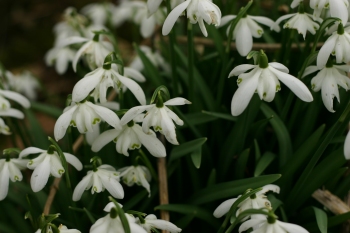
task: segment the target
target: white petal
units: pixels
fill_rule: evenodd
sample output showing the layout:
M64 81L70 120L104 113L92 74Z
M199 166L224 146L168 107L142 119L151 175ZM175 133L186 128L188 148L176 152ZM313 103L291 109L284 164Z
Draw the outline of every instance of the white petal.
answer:
M204 22L202 18L199 18L198 20L198 24L200 28L201 31L206 38L208 35L206 28L204 24Z
M221 22L219 27L220 27L224 26L232 20L236 18L236 15L227 15L221 18Z
M214 214L213 212L214 217L219 218L220 218L225 215L225 214L229 212L230 209L233 204L237 199L238 198L235 198L227 200L222 203L215 209Z
M153 136L149 134L146 134L144 133L139 125L135 125L133 128L133 129L136 133L140 141L153 156L158 157L165 157L166 155L166 150L163 144L158 138Z
M81 43L88 41L89 41L89 39L81 37L75 36L71 36L73 37L70 37L60 41L57 45L57 47L65 47L72 44Z
M350 133L349 133L350 131L348 131L344 144L344 154L346 159L349 160L350 158Z
M155 105L153 104L154 105L150 105L138 106L134 107L128 110L121 119L120 123L122 124L120 125L124 125L126 124L133 119L138 115L143 112L150 108L151 108Z
M150 16L150 18L144 18L141 23L140 28L142 37L145 38L150 38L153 33L155 29L156 24L155 20L155 16Z
M88 41L90 42L85 43L77 52L75 55L75 56L73 60L72 65L74 72L76 72L76 68L78 61L81 56L85 51L88 47L90 47L93 42L92 41Z
M86 102L86 104L92 108L100 117L110 125L115 128L121 128L120 124L120 120L118 116L114 112L107 108L102 106L95 105L90 102Z
M29 108L30 107L30 103L28 99L22 95L18 93L12 91L4 90L0 90L0 95L2 95L7 98L15 101L21 105L21 106L25 108Z
M259 219L253 218L255 219L251 219L247 221L243 222L239 228L239 232L245 231L249 229L250 228L258 227L261 223L266 222L266 219L261 219L257 218Z
M279 18L277 20L274 25L274 28L276 24L278 26L282 21L287 19L290 18L296 14L294 12L293 14L289 14L282 16ZM272 28L269 29L274 30L277 28L274 29Z
M291 233L310 233L307 230L302 227L295 224L292 224L283 222L276 220L276 223L274 224L278 224L282 228L288 232Z
M275 62L271 62L268 64L276 69L281 71L285 73L289 73L289 69L287 67L280 63Z
M121 130L111 129L112 130L108 130L99 135L93 143L92 146L91 150L95 152L98 152L103 147L117 137L118 137L121 132Z
M31 187L33 191L34 192L38 192L43 189L47 182L50 174L50 167L51 169L50 162L50 156L52 155L47 155L42 163L41 163L37 166L32 174L30 184L31 182Z
M175 106L187 104L191 104L192 103L184 98L180 97L175 97L177 98L169 99L168 101L164 102L164 105L171 106Z
M100 82L101 81L104 70L103 68L98 68L98 70L95 70L85 75L85 77L77 82L73 89L72 96L72 101L77 102L79 102L86 98L89 94Z
M330 13L332 17L336 17L341 19L344 26L347 23L348 19L348 11L347 7L344 3L344 0L330 0L329 3L329 5Z
M33 154L45 152L47 151L34 147L29 147L25 149L20 152L19 157L20 158L22 158L29 155L29 154Z
M7 162L5 162L0 173L0 201L4 199L7 195L8 194L9 182L10 176L9 178L9 173L8 166Z
M112 196L119 199L123 199L124 197L124 192L123 188L120 183L116 180L109 177L104 176L100 176L100 178L104 186L109 192Z
M129 78L123 77L125 76L118 75L118 78L120 81L122 83L132 92L141 105L145 105L146 103L146 98L144 93L141 87L133 80Z
M24 114L20 111L16 109L11 108L6 110L0 111L0 116L5 116L14 117L19 119L23 119L24 118Z
M246 21L244 20L240 26L241 27L237 28L236 38L236 42L237 50L241 56L247 56L247 55L251 50L253 45L253 41L251 32L248 26Z
M132 68L126 67L124 69L124 75L127 77L129 77L139 82L145 82L146 80L144 76L137 70Z
M229 77L233 76L237 76L247 71L256 67L256 65L248 64L242 64L244 65L239 65L237 66L230 72Z
M55 124L54 128L54 132L55 140L57 141L63 138L70 123L71 122L74 111L77 109L78 105L74 105L76 106L73 106L67 111L62 114L58 119Z
M75 188L73 193L72 200L75 201L79 201L83 193L86 189L91 180L91 176L94 174L92 172L84 177L83 178L78 184Z
M251 16L249 15L250 18L256 21L261 24L263 24L271 28L271 26L272 28L275 22L269 18L261 16Z
M317 66L308 66L305 70L302 76L302 78L306 76L319 70Z
M336 112L333 109L333 100L335 96L338 100L339 102L339 94L337 82L333 76L327 75L323 81L322 86L321 95L322 93L322 99L324 104L328 111L332 112ZM326 74L333 74L330 72Z
M188 0L184 2L183 2L173 9L167 17L163 25L162 29L162 33L164 36L169 34L174 25L178 18L182 13L188 6L191 2L193 0Z
M181 232L181 229L177 227L177 226L170 222L165 220L160 219L148 220L147 219L147 218L149 215L145 218L146 222L146 224L150 224L156 228L159 229L172 232L172 233Z
M177 145L179 144L176 138L175 126L172 120L167 114L166 110L162 108L160 108L161 118L162 116L161 124L162 132L166 138L169 142L175 145Z
M63 153L65 157L67 162L73 166L79 171L82 170L83 166L79 159L75 156L71 154L67 153Z
M297 96L302 100L306 102L310 102L314 100L313 99L312 95L308 89L303 82L302 82L298 79L288 74L282 72L272 67L269 67L270 71L274 73L278 78L281 82L282 82L293 91L296 96Z
M149 16L156 12L162 2L162 0L149 0L147 1L147 5L149 12Z
M326 64L330 55L333 51L338 37L337 35L332 35L334 36L329 37L320 50L317 57L317 67L320 69L322 69Z
M272 184L267 185L263 186L263 188L260 192L259 190L259 193L265 193L269 191L274 191L272 192L279 193L280 191L280 187L276 185Z

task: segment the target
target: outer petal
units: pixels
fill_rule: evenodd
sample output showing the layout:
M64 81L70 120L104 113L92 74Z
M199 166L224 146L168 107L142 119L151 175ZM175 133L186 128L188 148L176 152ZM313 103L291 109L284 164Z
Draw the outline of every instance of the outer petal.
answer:
M149 12L148 16L149 14L149 16L156 12L160 5L162 1L163 0L149 0L147 1L147 5Z
M9 176L9 171L8 167L7 162L5 162L0 173L0 201L4 199L7 195L8 194L9 182L10 177Z
M116 180L109 177L104 176L100 176L101 182L102 180L103 185L109 192L112 196L119 199L123 199L124 197L124 192L123 188L120 183Z
M93 143L92 146L91 150L95 152L98 152L103 147L107 144L114 139L119 136L119 135L122 131L123 130L112 129L110 130L108 130L99 135Z
M346 159L349 160L350 158L350 133L349 133L350 131L348 131L345 141L344 146L344 154Z
M100 70L95 70L89 73L82 79L77 82L73 89L72 96L72 101L77 102L79 102L86 98L93 89L100 83L104 70L103 68L97 68Z
M79 201L83 193L86 189L91 181L93 173L91 171L91 173L85 176L78 184L75 188L73 193L72 200L75 201Z
M232 20L236 18L236 15L227 15L221 18L221 22L219 26L220 27L224 26Z
M289 73L289 69L287 67L280 63L274 62L272 62L268 64L276 69L281 71L285 73Z
M151 105L137 106L132 108L127 111L121 119L120 123L122 124L120 125L124 125L126 124L133 119L138 115L147 110L153 107L155 105L153 104Z
M46 151L39 148L33 147L29 147L25 149L20 152L19 157L20 158L22 158L29 155L30 154L34 154L39 153L46 152Z
M230 72L229 77L236 76L237 76L247 71L256 67L257 67L256 65L248 64L242 64L244 65L239 65L237 66Z
M73 166L79 171L82 170L83 166L79 159L75 156L69 153L63 153L68 163L69 163Z
M118 129L121 128L120 124L120 120L116 114L116 113L105 107L92 104L91 102L86 102L86 104L92 108L98 115L110 125L113 127Z
M154 135L146 134L144 133L139 125L135 125L133 128L133 129L136 133L140 141L153 156L158 157L164 157L166 156L166 152L165 148L163 144L158 138L153 136Z
M229 212L230 209L233 204L237 199L238 198L235 198L227 200L222 203L215 209L214 214L213 212L214 217L219 218L220 218L224 215Z
M51 156L47 155L42 163L41 163L37 166L32 174L30 184L31 182L31 187L33 191L34 192L38 192L43 189L47 182L50 174L50 157Z
M162 29L162 33L164 36L169 34L175 23L178 18L182 13L188 6L191 2L193 0L188 0L180 4L172 10L166 19L163 25Z
M0 95L2 95L7 98L15 101L25 108L29 108L30 107L30 103L28 99L22 95L18 93L12 91L4 90L0 90Z
M157 219L147 220L147 217L151 215L148 215L145 219L147 225L147 223L155 227L155 228L163 230L173 232L171 233L181 232L182 230L172 223L168 221L160 219Z
M199 18L198 20L198 24L200 28L201 31L206 38L208 35L206 28L204 24L203 18Z
M250 101L256 89L257 89L259 77L261 73L261 70L256 70L253 76L241 83L241 84L235 93L232 99L231 104L231 113L233 116L237 116L241 114L245 109Z
M133 68L127 67L125 67L124 70L124 75L127 77L129 77L139 82L145 82L146 80L144 76L137 70Z
M249 229L249 228L253 228L258 226L262 223L266 222L266 219L254 218L255 219L251 219L247 221L243 222L239 228L239 232L245 231Z
M191 104L191 102L181 97L178 97L171 99L165 102L164 101L164 105L175 106L187 104Z
M23 119L24 118L24 114L20 111L16 109L11 108L9 109L8 109L4 111L0 111L0 116L5 116L14 117L19 119Z
M118 75L118 78L120 81L122 83L132 92L141 105L145 105L146 103L146 98L144 93L141 87L133 80L129 78L123 77L125 76Z
M263 186L263 188L260 192L259 190L259 193L263 193L263 194L269 191L274 191L272 192L279 193L280 191L280 187L276 185L272 184L267 185Z
M330 55L333 51L338 37L337 35L332 35L332 36L327 39L327 40L321 48L318 54L317 59L317 67L320 69L322 69L326 64Z
M330 6L329 7L331 16L334 17L340 18L342 21L343 25L345 25L347 23L348 19L348 10L346 5L345 5L343 0L330 0L329 3Z
M269 18L260 16L248 16L252 19L261 24L263 24L271 28L271 26L272 28L275 22ZM278 27L279 28L275 31L279 32L280 28Z
M88 39L83 37L73 36L71 37L70 37L60 41L57 45L56 47L65 47L72 44L81 43L88 41L90 40Z
M339 95L338 86L336 80L331 76L326 76L324 80L323 79L322 87L321 91L322 97L323 102L328 111L332 112L336 112L333 109L333 100L335 96L339 102ZM332 74L332 72L327 72L329 75L329 73Z
M288 74L282 72L272 67L269 67L270 71L274 73L278 78L281 81L293 91L295 95L296 95L302 100L306 102L310 102L314 100L313 99L312 95L309 90L305 85L304 83L303 83L298 79Z
M149 38L153 33L155 29L156 24L155 20L155 16L153 15L148 18L143 19L141 22L140 28L142 37L145 38Z
M305 70L302 76L302 78L306 76L319 70L320 69L316 66L308 66Z
M302 227L295 224L292 224L283 222L276 220L276 224L277 224L283 229L290 233L310 233L307 230Z
M76 71L76 67L79 59L84 52L93 42L94 41L89 41L83 45L77 52L75 55L75 56L72 63L73 69L75 73Z
M246 20L244 20L241 25L240 28L237 28L236 41L237 50L241 56L247 56L247 55L251 50L253 45L253 41L251 32L247 24Z
M78 105L74 105L76 106L73 106L67 111L62 114L58 119L55 124L54 129L54 134L56 141L57 141L63 138L70 123L71 122L74 111L77 109Z

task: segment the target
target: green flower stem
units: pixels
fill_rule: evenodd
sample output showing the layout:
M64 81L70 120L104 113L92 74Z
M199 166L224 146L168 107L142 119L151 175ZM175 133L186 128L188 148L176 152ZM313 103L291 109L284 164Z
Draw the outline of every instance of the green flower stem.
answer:
M170 59L172 76L173 90L173 95L177 97L179 95L178 86L178 78L176 70L177 65L176 60L175 46L176 42L176 36L174 28L169 34L170 46ZM166 3L167 11L167 15L169 15L171 11L171 0L167 0Z
M189 99L190 101L194 101L195 92L194 91L194 47L193 34L192 25L189 20L188 23L187 29L188 47L188 71L189 89Z
M157 174L154 169L152 165L144 152L140 149L139 151L141 155L140 159L141 159L148 169L149 169L153 179L156 181L158 180L158 178Z

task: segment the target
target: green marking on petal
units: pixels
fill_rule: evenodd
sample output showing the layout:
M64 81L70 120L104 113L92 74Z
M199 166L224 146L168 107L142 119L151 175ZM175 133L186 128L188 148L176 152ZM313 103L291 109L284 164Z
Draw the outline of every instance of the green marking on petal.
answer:
M95 186L94 185L93 189L96 193L97 191L97 187Z
M312 84L311 89L314 89L315 88L315 84Z
M193 16L194 21L195 20L197 20L197 18L195 14Z
M99 123L100 121L101 123L101 119L97 118L94 118L92 123L95 124Z
M71 120L70 125L74 127L76 127L76 122L73 120Z
M28 165L32 165L33 164L33 160L30 160L28 164Z
M116 137L117 138L113 139L113 142L116 143L118 138Z
M237 84L240 84L242 82L242 78L238 78L237 80Z
M135 143L136 144L134 144L131 146L133 150L134 149L140 148L140 145Z
M61 175L66 171L62 169L61 169L57 172Z
M155 126L154 130L157 131L161 131L163 129L159 126Z
M276 92L280 91L281 89L280 85L276 85Z
M266 97L266 92L264 92L263 95L263 97Z
M14 178L15 181L18 181L19 179L18 175L17 177L16 175Z
M256 32L260 35L264 34L263 33L263 30L259 30Z

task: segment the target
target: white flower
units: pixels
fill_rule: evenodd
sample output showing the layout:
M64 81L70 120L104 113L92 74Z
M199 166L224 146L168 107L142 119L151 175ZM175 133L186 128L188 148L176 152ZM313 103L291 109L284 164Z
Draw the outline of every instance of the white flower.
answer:
M108 214L104 217L99 219L94 223L90 229L90 233L112 233L114 232L123 233L125 232L121 221L119 216L111 216L111 214ZM129 224L130 230L131 233L147 233L143 228L136 223L135 224L136 219L131 215L127 214L125 214L125 216ZM104 211L113 213L115 211L111 210L116 208L114 203L110 202L104 209Z
M302 100L306 102L310 102L314 99L307 87L298 79L288 74L289 71L287 67L279 63L274 62L268 63L266 55L261 50L260 55L259 64L255 65L247 64L237 66L230 72L229 77L234 76L238 76L237 82L239 87L232 98L231 107L231 112L233 116L239 116L245 109L256 90L261 100L262 99L270 103L274 98L276 92L280 90L280 85L279 80L283 82L288 87ZM243 73L248 70L252 70L248 73Z
M97 167L95 172L94 170L88 171L87 175L80 181L74 190L72 199L75 201L79 201L84 191L91 188L91 193L94 194L95 192L98 193L107 189L110 194L114 197L120 199L124 198L124 192L123 188L119 182L120 176L119 172L116 171L112 166L108 165L102 165Z
M141 45L140 48L151 62L152 62L153 65L162 69L166 72L170 72L170 67L169 65L164 59L158 51L154 52L152 50L150 47L143 45ZM130 68L132 68L141 72L142 70L143 72L144 67L143 63L140 57L137 55L131 63L130 66Z
M86 98L90 93L91 91L95 89L95 97L99 98L101 103L107 102L106 95L107 97L107 90L109 87L113 87L118 90L120 87L124 86L130 90L134 94L136 98L142 105L146 104L146 98L144 93L141 87L133 80L127 77L132 77L137 80L145 81L144 76L139 72L131 68L124 68L124 76L120 75L119 72L111 68L107 69L100 67L85 75L83 79L79 80L77 84L73 87L72 100L75 102L79 102ZM94 100L97 101L97 99Z
M28 168L34 170L33 175L32 173L30 184L31 182L31 187L34 192L37 192L43 189L47 182L50 174L55 177L60 178L65 171L63 167L59 156L57 152L49 149L48 151L44 150L34 147L28 147L19 153L19 158L25 157L31 154L35 154L40 153L40 155L34 159L30 160L27 165ZM82 163L74 155L67 153L63 153L66 159L66 161L76 168L78 170L82 170Z
M143 185L142 186L148 191L150 197L150 186L149 182L151 181L151 175L149 171L145 166L139 166L131 166L122 168L118 170L120 173L120 177L122 177L123 182L130 187L131 185L132 187L135 183L139 186Z
M349 133L350 131L348 131L347 134L344 144L344 151L345 159L349 160L350 158L350 133Z
M122 126L126 124L137 116L144 111L148 111L147 112L144 119L142 124L142 128L145 133L149 133L149 128L153 125L154 130L158 131L164 135L169 142L175 145L179 144L176 138L175 126L173 122L174 120L177 125L183 125L183 121L173 112L167 106L172 106L188 104L192 103L183 98L178 97L169 100L161 104L161 106L157 106L157 104L146 105L142 106L133 107L122 117L121 122Z
M10 129L5 123L3 119L1 117L0 119L0 133L5 134L3 135L7 135L11 134Z
M105 121L110 125L115 128L120 128L120 121L118 117L114 112L109 109L105 107L96 105L88 101L84 101L86 102L80 103L72 102L71 105L65 108L63 113L58 119L55 124L54 129L54 133L56 141L57 141L64 137L67 129L70 125L76 127L77 127L78 131L83 134L87 132L93 132L93 125L101 122L101 119Z
M28 71L24 71L19 75L14 75L10 72L7 72L7 77L8 77L11 88L17 92L21 93L27 97L32 100L36 99L37 95L36 91L40 86L38 81L36 77L34 77L32 73Z
M69 229L65 226L61 224L58 228L60 233L82 233L78 230L74 229ZM47 232L49 233L53 233L52 229L50 226ZM39 229L34 233L41 233L42 231L43 230Z
M89 4L85 6L81 9L81 12L91 18L93 22L93 24L101 25L105 25L108 19L108 15L111 15L114 9L115 5L111 3L103 2L105 3L95 3Z
M303 3L303 0L293 0L291 4L291 8L294 8L298 6L302 1Z
M156 136L154 132L150 130L147 134L143 132L140 125L136 124L131 120L129 123L123 126L121 130L119 129L114 129L108 130L104 132L93 142L92 147L92 151L96 152L100 150L104 146L108 143L113 140L116 144L116 148L117 152L124 155L129 156L128 149L130 150L139 149L143 144L151 154L156 157L166 157L166 151L164 146L160 140Z
M274 30L278 32L280 31L279 25L274 25L274 21L266 17L258 16L251 16L247 15L241 18L238 22L236 26L233 31L233 38L236 42L237 46L236 45L237 50L241 56L245 56L251 51L253 44L253 37L260 38L264 32L263 28L259 26L256 22L263 24L271 28L274 26ZM221 21L220 27L225 25L236 18L236 15L227 15L222 18ZM227 36L229 33L231 25L227 29Z
M171 233L177 233L182 231L183 230L177 227L177 226L170 222L165 220L159 219L154 215L152 214L149 215L148 214L144 220L146 222L142 223L143 222L138 219L137 218L137 223L144 228L147 232L148 233L152 233L154 229L160 229L165 231L169 231Z
M261 190L255 194L254 194L250 197L246 199L238 205L239 209L237 210L236 215L237 216L242 212L245 210L250 209L257 209L264 208L271 209L271 205L270 201L266 198L265 193L269 191L272 191L279 194L280 190L279 186L271 184L262 187L262 190ZM231 207L234 203L240 196L239 197L227 200L220 204L215 210L213 214L216 218L219 218L228 213Z
M91 70L95 69L102 66L105 58L110 52L114 51L113 46L110 42L98 39L100 36L96 34L94 38L90 39L82 37L74 36L76 37L70 37L64 40L58 44L58 47L64 47L73 44L84 43L77 52L73 60L73 69L76 73L76 67L80 57L85 54L85 59Z
M13 100L20 104L21 106L25 108L29 108L30 107L30 103L28 99L22 95L18 93L12 91L4 90L0 90L0 116L7 116L22 119L24 118L24 114L20 111L16 109L11 108L11 104L10 103L6 98Z
M74 58L76 51L72 49L69 47L54 47L48 51L45 56L45 62L47 66L53 66L55 63L55 69L57 73L61 75L65 73L67 70L69 62L72 62Z
M8 161L5 159L0 159L0 201L4 199L5 199L6 195L7 197L9 185L9 180L13 181L11 182L21 181L23 177L21 171L19 170L22 170L26 168L26 163L27 165L28 160L18 159L11 159Z
M349 4L348 0L310 0L310 6L313 10L314 8L314 14L313 12L314 19L318 19L320 16L323 9L329 8L331 17L341 18L343 24L345 25L347 23L348 17L348 12L347 8Z
M273 233L308 233L308 231L301 227L295 224L288 223L282 222L278 220L273 220L274 222L273 223L269 223L267 218L265 217L253 218L244 222L240 227L239 230L240 233L249 229L250 228L254 228L254 233L266 233L264 232Z
M114 26L118 27L123 23L128 20L131 20L134 16L138 8L143 8L145 3L140 1L134 1L124 0L120 0L121 4L119 6L115 7L114 11L112 14L112 22Z
M313 15L305 13L301 13L297 13L284 15L277 20L275 24L277 25L284 20L289 19L284 25L283 28L297 29L298 33L303 35L303 36L305 40L306 32L308 31L312 34L314 35L319 28L319 24L318 24L311 19ZM322 20L319 21L322 22Z
M331 54L335 56L336 58L336 63L342 63L342 62L346 63L350 61L350 53L346 52L350 50L350 36L348 33L344 33L344 29L342 24L340 23L339 23L337 31L333 32L333 34L329 37L321 48L318 54L317 59L317 65L319 69L323 68L326 64L330 55Z
M183 11L187 10L187 16L192 24L196 24L198 22L200 28L203 34L206 38L208 34L203 21L210 25L212 24L216 26L220 26L221 16L221 12L219 8L209 0L187 0L180 4L173 9L168 16L165 21L163 25L162 32L163 35L168 35L170 32L179 16L183 13Z
M346 90L349 90L350 86L350 82L349 78L345 73L350 71L350 65L333 65L331 66L325 66L324 68L320 69L316 66L311 66L307 67L303 75L303 77L318 70L320 71L311 81L312 89L316 92L321 90L322 98L324 104L328 111L335 112L333 109L333 100L335 96L340 103L339 91L338 90L338 85L342 87Z
M140 4L143 3L144 5L143 7L139 7L135 8L135 14L133 18L134 22L139 25L140 25L140 31L143 38L148 38L153 35L157 25L161 25L164 21L164 16L165 8L160 8L153 13L155 14L150 15L148 14L148 10L146 4L147 3L140 2Z

